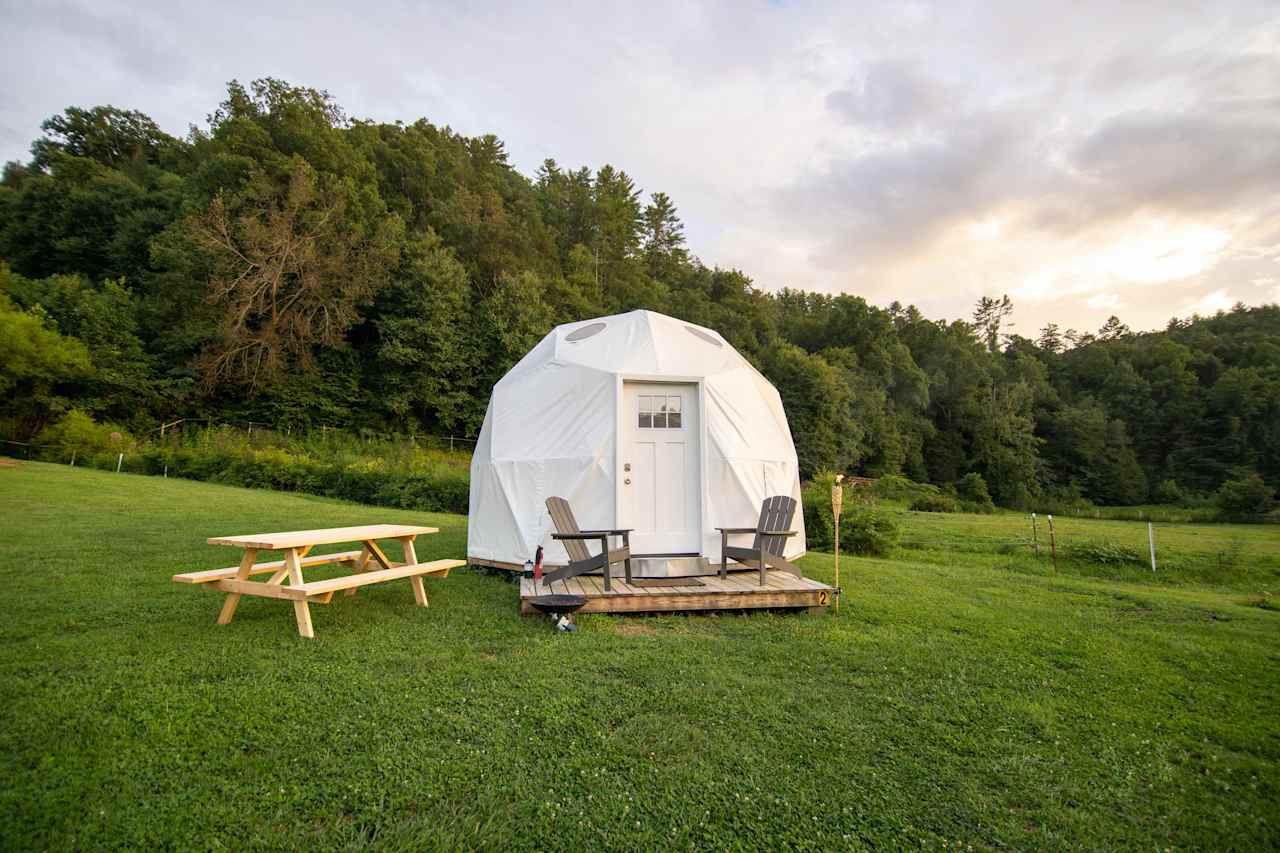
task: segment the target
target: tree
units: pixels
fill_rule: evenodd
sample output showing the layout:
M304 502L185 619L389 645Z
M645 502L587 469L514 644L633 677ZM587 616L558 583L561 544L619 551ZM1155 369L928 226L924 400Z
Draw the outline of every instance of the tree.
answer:
M1231 479L1223 483L1216 495L1217 505L1224 515L1234 518L1247 518L1260 517L1270 511L1275 505L1275 489L1268 486L1256 472L1251 472L1245 475Z
M974 310L973 319L980 338L985 344L990 352L996 352L1000 345L1002 324L1013 313L1013 304L1007 294L998 299L985 296L980 298Z
M29 280L0 267L0 290L7 292L23 309L41 312L61 334L70 336L85 345L93 369L66 386L66 393L76 398L79 406L95 414L119 420L128 420L140 410L159 407L161 392L172 390L171 384L156 375L154 359L146 352L144 342L139 336L139 304L133 293L120 280L107 280L95 285L78 275L59 275L40 280Z
M1108 417L1104 409L1090 400L1078 405L1063 406L1045 416L1041 428L1044 439L1043 456L1053 473L1057 486L1075 486L1084 497L1101 504L1120 505L1141 503L1147 496L1147 478L1133 450L1123 421Z
M985 507L990 507L993 502L985 481L977 472L971 472L963 477L956 485L957 496L962 500Z
M1097 339L1103 341L1115 340L1131 334L1129 327L1122 323L1117 316L1112 315L1100 329L1098 334Z
M206 210L188 221L189 239L204 251L209 262L208 299L219 310L217 337L205 348L200 362L210 387L226 380L259 390L295 367L307 370L313 366L313 346L343 346L348 329L360 318L358 308L388 282L390 269L397 256L401 226L398 218L390 215L372 223L355 222L349 201L354 189L344 182L320 177L302 158L295 158L286 188L277 189L267 175L256 174L247 191L234 201L218 194Z
M1041 330L1040 335L1036 343L1041 349L1057 354L1062 352L1065 347L1063 336L1059 333L1059 327L1056 323L1048 322Z
M465 269L433 233L408 241L394 281L379 300L376 321L378 341L370 367L371 377L388 412L398 419L412 417L421 427L470 433L480 424L486 399L484 389L477 386L477 376L483 365L483 350L471 326L473 296Z
M468 426L478 429L489 389L552 328L554 320L544 298L545 286L535 274L526 272L502 276L479 294L471 332L485 353L475 380L482 393L477 400L476 415Z
M848 414L849 393L838 372L819 356L807 354L797 346L779 341L764 354L764 372L778 388L784 404L796 448L801 477L808 478L821 468L843 469L847 467L844 427Z
M89 159L109 168L120 168L141 162L164 162L172 167L174 158L180 155L181 143L162 131L149 116L134 110L123 110L109 105L85 109L70 106L63 112L44 121L41 127L48 135L36 141L32 147L34 168L44 170L51 168L62 155Z
M643 211L643 250L650 275L660 280L670 280L687 260L687 253L684 249L683 225L677 215L675 206L665 193L657 192L652 194L650 203Z
M79 341L61 335L51 328L46 316L39 312L25 312L18 309L6 294L0 293L0 401L0 410L20 419L23 435L33 435L47 420L49 415L65 405L65 401L53 392L58 383L84 376L91 371L88 352Z

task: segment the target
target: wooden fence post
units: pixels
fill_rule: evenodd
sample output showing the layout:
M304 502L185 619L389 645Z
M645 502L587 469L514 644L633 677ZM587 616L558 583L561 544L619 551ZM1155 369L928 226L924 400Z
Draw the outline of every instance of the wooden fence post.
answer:
M1036 557L1039 559L1040 555L1038 544L1037 517L1035 512L1031 513L1031 518L1033 530L1033 545Z
M1047 517L1050 536L1052 559L1055 574L1058 568L1056 553L1056 537L1052 514L1048 514Z

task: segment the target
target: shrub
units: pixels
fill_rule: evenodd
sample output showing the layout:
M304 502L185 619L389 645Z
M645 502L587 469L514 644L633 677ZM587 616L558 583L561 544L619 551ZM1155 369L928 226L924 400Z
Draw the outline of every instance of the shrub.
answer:
M1093 504L1082 496L1077 483L1072 482L1067 485L1048 490L1034 501L1029 509L1044 514L1057 514L1061 515L1091 513L1094 509Z
M1216 503L1223 516L1229 518L1256 518L1266 515L1274 506L1275 490L1268 486L1256 472L1249 475L1224 482L1217 493Z
M888 475L878 479L870 491L873 496L881 500L909 504L921 497L940 494L939 489L934 485L917 483L901 476L895 475Z
M860 503L845 509L841 519L841 545L843 550L863 556L886 556L892 552L900 537L900 526L894 515L874 504Z
M988 490L986 482L982 476L974 471L965 475L956 485L957 496L963 501L981 506L990 507L994 506L992 498Z
M920 496L910 504L909 509L913 511L924 512L949 513L957 512L958 508L957 503L952 497L942 494Z
M1180 505L1185 501L1185 495L1174 479L1166 479L1156 484L1152 491L1152 501L1157 504L1174 505Z
M134 441L125 431L111 424L98 424L87 414L74 408L53 425L46 427L36 439L37 443L53 449L58 457L69 457L74 453L86 458L96 454L107 455L126 451L134 448Z
M169 476L248 487L312 494L369 504L435 512L467 513L469 498L469 467L465 456L416 448L385 445L363 452L337 441L311 452L304 441L282 446L266 446L223 428L204 430L191 437L172 436L163 443L137 444L125 434L113 440L114 426L96 424L85 413L73 412L40 435L40 442L67 458L76 447L84 464L114 470L118 452L125 452L124 470L155 475L167 472Z
M842 552L871 556L883 556L891 552L899 540L900 526L895 514L875 504L859 500L853 490L846 490L841 519L840 535ZM834 547L834 524L831 506L831 489L835 476L830 472L819 472L803 491L802 496L807 546L810 550L830 552Z
M820 471L814 477L802 490L802 507L804 518L807 547L814 550L830 550L833 544L834 528L831 504L831 489L834 483L834 474L829 471ZM844 495L846 504L851 500L847 488Z

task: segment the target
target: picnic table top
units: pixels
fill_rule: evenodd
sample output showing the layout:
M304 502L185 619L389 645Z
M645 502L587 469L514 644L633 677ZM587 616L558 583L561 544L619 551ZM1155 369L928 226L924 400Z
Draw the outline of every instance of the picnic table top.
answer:
M439 528L421 526L386 524L369 525L286 532L252 534L209 538L206 542L262 550L278 550L328 544L404 537L437 533Z

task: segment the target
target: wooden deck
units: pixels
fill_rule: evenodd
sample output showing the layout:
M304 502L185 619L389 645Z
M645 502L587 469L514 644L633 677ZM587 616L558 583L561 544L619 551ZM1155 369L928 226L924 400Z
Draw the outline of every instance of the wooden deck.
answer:
M757 572L731 572L725 580L717 576L697 577L702 586L632 586L615 576L610 593L603 591L603 577L583 575L551 583L524 578L520 582L520 606L522 615L538 614L528 601L535 596L550 594L571 594L584 596L589 600L580 612L626 613L801 608L814 611L830 605L834 596L834 588L816 581L777 571L767 571L766 586L759 586Z

